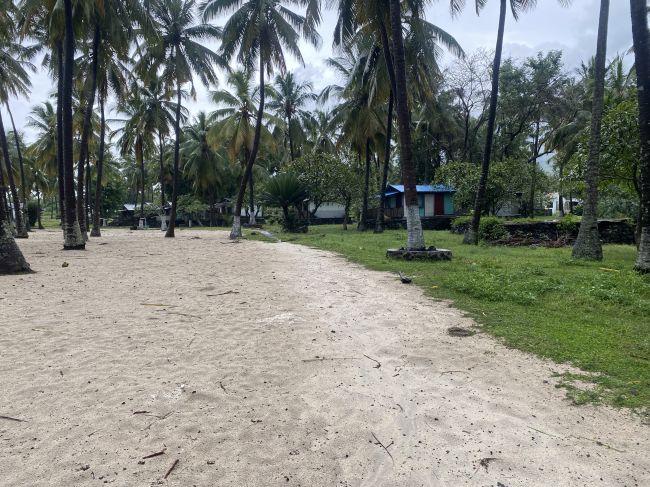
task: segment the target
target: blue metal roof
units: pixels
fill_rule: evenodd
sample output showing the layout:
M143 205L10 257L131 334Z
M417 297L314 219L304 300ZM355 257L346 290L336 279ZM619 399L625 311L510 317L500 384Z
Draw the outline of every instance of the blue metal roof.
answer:
M442 184L437 184L435 185L416 185L416 189L417 193L449 193L457 191L449 186ZM391 194L395 194L395 192L404 193L404 185L389 184L386 191L387 195ZM392 188L394 191L389 190Z

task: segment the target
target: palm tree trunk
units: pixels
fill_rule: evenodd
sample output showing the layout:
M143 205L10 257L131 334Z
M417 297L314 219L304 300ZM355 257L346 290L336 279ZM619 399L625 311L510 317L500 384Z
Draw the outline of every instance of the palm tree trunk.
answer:
M289 143L291 161L295 161L295 152L294 145L291 128L291 123L292 119L290 114L287 114L287 127Z
M249 221L249 225L256 225L255 203L254 202L254 181L253 172L252 170L249 179L249 202L250 206Z
M162 133L159 129L158 133L159 151L159 180L161 196L161 213L164 217L164 208L166 204L165 196L164 183L164 146Z
M102 190L103 168L105 144L105 134L106 130L105 117L105 102L103 93L100 89L99 97L100 115L100 139L98 155L96 165L96 173L95 198L93 216L93 227L90 236L93 237L101 237L100 223L102 200Z
M83 124L80 144L79 159L77 169L77 214L81 231L86 241L87 239L87 227L85 207L84 188L85 181L84 176L85 164L88 157L88 140L91 134L91 125L96 92L98 65L98 51L101 40L101 33L98 22L95 26L91 55L90 85L86 94Z
M609 10L610 0L601 0L596 56L595 61L595 75L592 107L591 130L589 145L589 152L585 174L586 191L582 218L577 238L571 255L575 258L594 260L602 260L602 246L598 231L597 212L602 118L604 103L604 93L606 69L606 56Z
M366 141L365 154L364 183L364 186L362 198L362 205L360 218L357 226L357 230L361 231L365 231L367 229L366 227L368 212L368 200L369 186L371 162L370 147L370 140L368 137Z
M5 204L4 198L0 198L0 275L14 273L30 271L30 267L16 243L11 232L8 217L8 209ZM0 187L0 190L4 193L4 187Z
M561 161L559 165L559 176L558 199L558 204L561 218L565 216L564 206L563 187L564 165L564 161Z
M395 72L395 93L399 134L403 181L405 189L407 233L407 250L414 250L424 249L425 245L423 232L420 218L415 175L413 168L410 111L408 103L408 90L406 77L405 56L402 34L402 28L400 4L400 0L390 0L390 10L391 28L393 39L393 57Z
M182 94L180 80L177 83L177 103L175 117L175 133L174 156L173 181L172 194L172 205L169 224L165 236L167 238L175 238L175 223L177 210L178 190L179 169L180 157L180 128L181 106Z
M23 212L23 218L27 232L31 230L28 216L27 191L26 177L25 176L24 165L18 132L17 132L13 116L8 102L7 101L6 106L10 119L14 136L18 159L21 181L21 193Z
M13 175L13 170L9 154L8 144L1 114L0 115L0 143L7 174L7 180L9 184L9 188L14 209L14 214L17 238L28 238L28 234L24 222L24 214L22 210L18 193Z
M63 79L64 63L63 42L60 38L56 44L57 66L58 75L57 80L57 108L56 113L57 125L56 129L57 145L57 168L58 176L57 180L58 192L58 202L59 216L61 221L61 225L65 233L65 188L64 177L65 173L64 166L63 135Z
M507 0L501 0L497 39L494 59L493 63L492 82L492 87L486 133L486 138L479 182L476 195L472 220L464 236L463 242L467 244L478 244L480 220L485 203L485 198L487 187L493 142L498 100L499 80L507 7Z
M35 190L36 188L37 202L37 217L38 229L40 230L44 229L43 224L42 226L41 211L41 192L38 186L36 185Z
M646 273L650 272L650 34L647 21L647 8L645 0L630 0L637 79L637 91L639 110L640 142L641 152L640 163L641 161L640 174L641 198L640 205L642 209L641 224L641 236L639 240L639 248L635 264L635 270Z
M531 159L531 185L529 199L529 214L530 218L535 218L535 198L537 178L537 160L539 156L540 147L539 146L540 122L539 118L536 122L536 129L533 144L533 153Z
M141 195L140 214L140 218L143 219L144 217L145 191L145 171L143 147L143 141L141 136L138 136L135 149L139 168L140 170L140 189Z
M63 112L62 116L63 124L63 151L64 173L65 207L64 242L64 250L85 249L85 240L80 228L77 216L77 209L74 182L73 144L74 140L73 131L73 118L72 105L75 44L74 34L72 0L64 0L64 14L65 28L64 51L63 82Z
M386 138L383 169L382 172L382 177L380 187L380 200L376 218L374 233L382 233L384 230L384 222L386 198L385 196L390 160L391 141L392 137L393 111L394 99L392 89L389 96L388 113L386 131Z
M260 142L263 119L265 99L264 57L262 52L260 52L259 68L260 72L259 89L259 106L257 115L255 131L251 153L247 162L244 174L241 179L240 186L236 201L235 210L233 217L233 224L230 235L230 239L237 239L242 236L241 229L241 212L247 183L252 173L252 169L256 159L259 148Z

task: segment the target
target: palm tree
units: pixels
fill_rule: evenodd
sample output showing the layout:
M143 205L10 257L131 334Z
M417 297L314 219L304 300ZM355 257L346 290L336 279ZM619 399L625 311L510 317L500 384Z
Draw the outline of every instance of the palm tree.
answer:
M23 143L21 134L19 134L16 128L13 115L9 103L6 103L7 111L9 115L12 128L13 137L16 150L16 154L19 165L19 171L21 182L21 202L23 209L23 217L27 231L31 231L29 220L27 213L27 206L28 202L26 177L24 163L22 145Z
M255 107L259 99L259 90L252 86L251 74L242 71L236 71L229 74L227 83L233 90L216 90L211 93L212 101L221 107L211 113L210 119L214 122L210 130L209 139L213 146L225 146L229 157L231 161L241 160L243 175L253 147L256 122L255 117ZM248 180L250 204L249 224L255 224L254 183L252 169ZM265 145L274 145L274 141L267 127L263 124L261 137ZM281 124L280 120L268 113L264 112L263 120Z
M405 53L403 39L400 0L390 0L390 22L393 42L392 50L395 78L395 96L398 125L400 154L401 158L403 183L405 190L405 207L407 226L407 250L413 250L425 249L424 236L420 218L415 175L413 170L412 155L411 125L406 74Z
M650 272L650 63L650 33L647 20L648 8L645 0L630 0L637 81L637 91L639 110L640 143L641 151L640 159L641 165L642 208L640 245L635 265L637 271L646 273Z
M315 101L317 97L313 90L313 85L309 82L298 82L290 71L276 76L273 88L269 93L271 100L268 105L270 109L274 110L279 116L283 117L286 123L286 138L288 142L291 161L297 157L296 140L302 133L302 128L305 124L305 122L310 116L309 112L302 109L308 102Z
M152 31L145 39L145 46L141 47L143 54L138 66L142 73L153 75L161 68L163 72L159 75L169 87L173 86L177 94L174 124L175 136L172 205L170 220L165 237L174 237L178 194L181 130L182 86L190 82L193 95L193 73L197 75L204 85L217 84L215 66L227 67L222 58L204 45L203 42L218 39L221 35L221 28L203 23L195 25L195 0L152 0L149 6L151 18Z
M259 72L259 104L253 143L238 193L230 238L236 239L241 237L241 212L246 186L251 174L259 149L264 114L265 94L265 71L270 75L276 66L283 74L286 70L284 50L290 51L300 62L304 64L298 44L301 35L314 45L318 44L320 39L315 29L316 24L320 21L320 9L318 0L288 0L287 3L306 7L306 16L299 15L283 6L280 0L207 0L202 6L203 18L207 20L229 12L233 12L223 29L222 45L220 51L225 60L229 61L235 56L248 72L252 72L257 64Z
M17 33L13 27L8 25L7 31L0 33L0 105L5 104L9 110L8 102L12 96L25 95L29 92L30 82L28 70L34 69L29 60L34 54L34 48L26 47L15 41ZM8 143L1 113L0 114L0 147L7 172L7 176L14 212L16 227L16 237L21 238L28 238L27 227L26 229L24 214L14 178ZM21 162L22 156L18 146L18 158ZM12 4L9 11L13 13L15 9ZM23 168L20 174L24 174ZM25 190L23 186L23 197Z
M492 152L498 100L499 78L508 2L513 16L517 20L520 14L535 6L537 0L500 0L500 10L496 45L492 71L492 86L488 114L485 143L479 182L477 189L472 220L464 236L464 244L478 244L478 235L480 220L484 207ZM464 0L450 0L451 12L457 15L464 5ZM477 16L488 0L475 0ZM568 5L571 0L557 0L563 5Z
M578 235L571 255L575 258L595 260L602 260L602 245L599 237L597 215L598 192L600 159L601 129L603 113L606 69L606 56L609 10L609 0L601 0L596 56L595 61L595 76L593 94L591 125L591 130L589 142L589 153L585 173L585 180L586 190L583 213Z
M214 207L217 188L222 186L226 172L222 155L215 151L213 147L209 142L210 123L204 111L198 113L194 123L184 129L184 140L181 146L181 152L185 161L183 172L193 183L194 189L200 193L208 194L209 200L210 226L214 226Z

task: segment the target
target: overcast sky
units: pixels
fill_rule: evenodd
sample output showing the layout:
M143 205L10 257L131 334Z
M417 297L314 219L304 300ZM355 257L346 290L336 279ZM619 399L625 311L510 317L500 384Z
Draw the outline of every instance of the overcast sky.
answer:
M509 13L506 24L504 48L504 57L524 58L543 50L560 49L564 52L565 67L570 70L578 66L582 60L586 60L595 54L599 6L599 0L574 0L569 8L562 8L556 0L539 0L536 10L521 15L516 23ZM447 2L442 0L427 9L427 20L439 26L455 37L466 52L479 48L494 49L498 16L499 1L491 0L478 18L472 8L468 8L457 18L452 18L447 7ZM319 29L323 41L320 50L304 44L302 50L305 63L304 67L292 60L288 65L300 78L312 81L316 90L337 81L335 75L325 67L324 60L332 55L332 36L336 15L334 11L325 11L323 22ZM608 59L618 53L624 53L632 46L629 4L628 0L612 0L609 24ZM52 82L44 71L33 75L33 90L30 99L10 100L18 128L25 131L28 141L32 139L32 132L24 126L32 106L46 100L53 88ZM210 111L212 107L206 98L207 90L197 87L198 99L187 104L193 113L199 110ZM446 53L441 64L448 62L452 57ZM474 0L468 0L468 7ZM7 119L5 126L9 130Z

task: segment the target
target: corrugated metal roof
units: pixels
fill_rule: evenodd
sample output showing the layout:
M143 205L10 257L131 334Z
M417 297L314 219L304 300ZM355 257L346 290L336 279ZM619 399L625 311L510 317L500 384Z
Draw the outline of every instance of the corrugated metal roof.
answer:
M451 192L455 192L456 190L449 186L442 184L437 184L435 185L416 185L417 193L434 193ZM389 184L387 187L387 195L389 191L389 187L400 193L404 193L404 185L393 184Z

